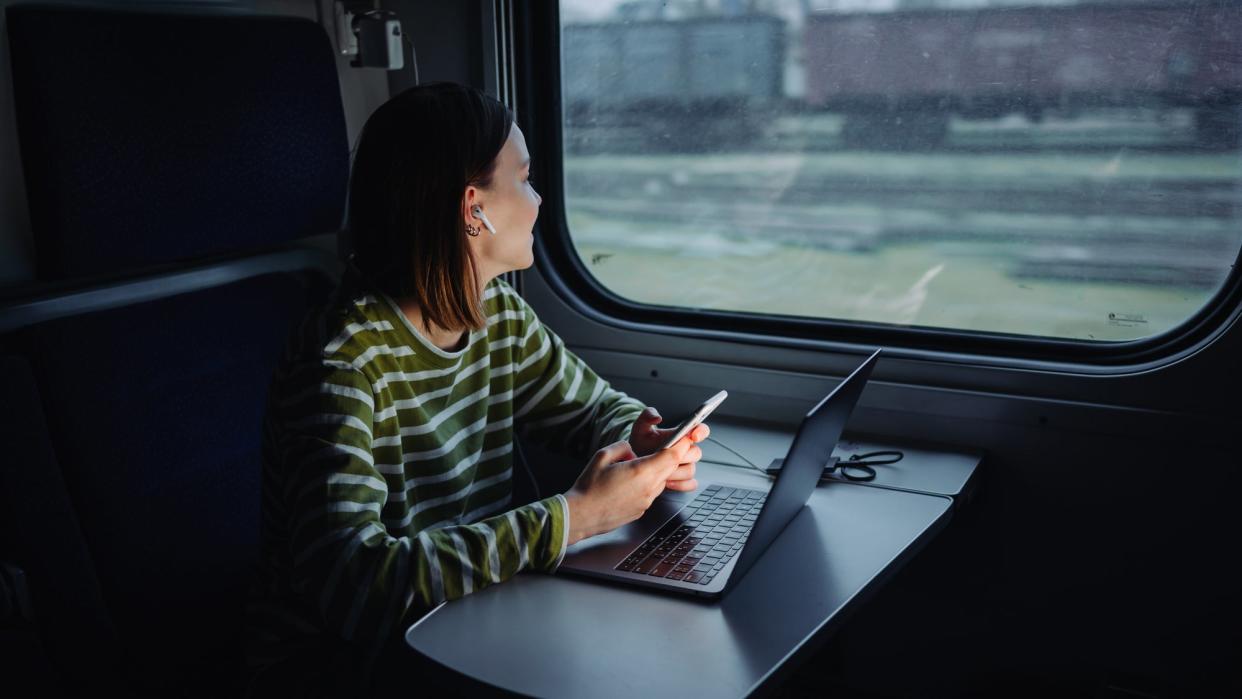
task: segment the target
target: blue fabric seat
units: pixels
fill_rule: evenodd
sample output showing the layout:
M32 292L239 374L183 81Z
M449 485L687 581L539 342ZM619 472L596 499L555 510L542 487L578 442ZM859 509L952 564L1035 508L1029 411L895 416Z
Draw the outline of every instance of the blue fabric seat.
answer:
M288 273L256 277L215 289L46 322L19 333L13 345L32 365L55 455L85 548L90 552L91 575L103 605L60 633L77 634L80 627L99 623L99 635L116 642L118 682L125 686L163 690L192 680L195 687L220 678L222 668L239 669L241 613L257 550L259 522L259 431L269 377L292 319L309 303L307 288ZM78 659L92 652L69 637L48 639L66 673L75 674ZM53 558L33 583L78 578ZM42 523L25 523L31 535L43 537ZM73 536L57 535L56 546Z
M349 154L334 55L323 28L308 20L228 14L162 14L26 5L7 8L18 126L40 281L73 287L73 298L39 298L49 317L23 324L2 342L28 365L25 395L5 402L37 402L46 418L46 446L0 468L0 486L20 489L26 504L4 519L3 556L27 568L38 626L58 677L68 691L219 696L239 690L241 609L258 548L260 423L270 377L291 325L330 290L335 260L314 264L298 238L337 231L343 218Z
M55 6L16 5L7 8L15 104L39 278L60 279L184 262L220 254L244 252L307 235L336 230L342 221L349 153L334 54L321 26L299 18L230 15L154 14Z
M6 627L23 630L11 642L26 647L4 648L5 660L39 658L44 653L80 656L74 672L83 676L105 672L117 661L115 637L107 618L87 546L52 447L42 409L43 402L28 361L18 356L0 356L0 386L5 387L0 405L0 443L5 444L5 458L0 460L0 557L25 573L31 610L16 610ZM35 666L14 664L5 674L18 674L19 680L5 678L6 690L36 685L50 676L46 656ZM32 610L37 611L36 619L19 619ZM38 620L33 639L26 628Z

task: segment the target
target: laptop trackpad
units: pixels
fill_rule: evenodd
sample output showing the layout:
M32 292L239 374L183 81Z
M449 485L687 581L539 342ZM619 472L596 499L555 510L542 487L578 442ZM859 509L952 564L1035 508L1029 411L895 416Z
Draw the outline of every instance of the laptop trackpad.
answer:
M677 512L692 500L695 494L666 490L652 505L641 518L607 533L585 539L568 548L561 567L573 567L606 565L610 567L619 562L645 539L656 531Z

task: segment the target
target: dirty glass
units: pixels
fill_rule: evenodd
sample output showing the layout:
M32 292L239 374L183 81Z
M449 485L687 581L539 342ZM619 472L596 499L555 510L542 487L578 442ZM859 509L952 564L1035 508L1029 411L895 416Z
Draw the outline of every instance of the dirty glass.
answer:
M620 298L645 304L1107 342L1144 338L1174 329L1207 304L1229 276L1242 242L1242 138L1242 2L948 2L933 0L728 0L642 1L563 0L561 10L565 205L573 247L592 276Z

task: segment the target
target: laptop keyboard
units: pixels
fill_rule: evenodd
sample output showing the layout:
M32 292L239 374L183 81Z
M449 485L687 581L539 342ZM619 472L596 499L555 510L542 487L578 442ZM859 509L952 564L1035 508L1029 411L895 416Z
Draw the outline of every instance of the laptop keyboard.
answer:
M702 492L658 531L641 544L614 569L621 571L707 585L742 547L766 498L766 493L762 491L713 485Z

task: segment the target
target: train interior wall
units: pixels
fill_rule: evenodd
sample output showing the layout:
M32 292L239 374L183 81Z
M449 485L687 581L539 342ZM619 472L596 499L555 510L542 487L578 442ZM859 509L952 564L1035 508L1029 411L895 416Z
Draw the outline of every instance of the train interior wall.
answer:
M1231 559L1242 518L1233 502L1242 482L1237 446L1239 373L1235 369L1242 333L1236 324L1211 347L1183 364L1182 387L1155 388L1148 401L1157 405L1188 389L1198 405L1184 410L1145 410L1118 404L1121 380L1079 378L1094 387L1095 399L1075 401L1036 397L1044 376L1018 373L1006 390L972 390L941 366L897 359L880 363L847 429L870 438L936 442L985 451L977 492L940 535L866 602L823 647L800 658L782 682L780 695L873 697L1046 696L1129 697L1236 696L1242 685L1237 670L1242 651L1242 602L1236 592L1242 579ZM842 377L857 359L655 335L643 338L581 316L529 271L524 292L546 322L583 356L628 350L627 358L595 364L613 384L674 416L723 386L731 392L716 416L782 424L789 432L822 392L826 377Z
M1034 420L1020 391L991 394L992 417L963 417L928 409L899 391L866 402L853 429L900 438L929 439L987 450L978 497L954 517L948 528L869 600L837 634L784 672L777 693L789 696L913 697L917 696L1072 695L1109 697L1239 696L1242 653L1242 574L1234 563L1242 516L1236 502L1242 481L1237 444L1240 327L1226 331L1213 352L1191 357L1170 393L1200 395L1203 402L1166 423L1106 401L1093 402L1087 422L1078 405L1046 403ZM481 3L392 2L418 47L421 78L481 82ZM7 166L0 175L0 282L9 292L30 282L33 271L29 227L16 142L7 46L0 59L0 154ZM690 405L719 379L705 368L697 376L693 361L729 352L736 356L734 368L778 367L785 362L779 351L705 341L685 345L685 372L674 383L637 380L627 375L603 373L619 386L664 408ZM411 77L350 68L346 58L337 58L351 145L366 116ZM547 292L530 297L540 313L577 350L609 348L609 333L590 321L562 309ZM317 17L314 2L252 2L253 10ZM755 387L753 405L779 404L788 398ZM632 341L659 350L658 338L633 333ZM538 270L527 271L528 287L540 287ZM321 0L320 12L330 27L331 3ZM554 158L533 142L535 158ZM902 384L918 389L917 371ZM744 403L726 407L745 418Z
M798 672L793 684L806 692L847 687L865 696L1083 696L1116 697L1238 696L1238 661L1242 654L1240 578L1231 560L1240 524L1235 500L1240 484L1237 449L1168 435L1136 433L1128 438L1095 433L1085 426L1063 424L1054 412L1046 426L971 422L961 425L940 425L911 411L900 434L955 435L954 442L987 450L980 493L933 542L854 616L834 639Z

